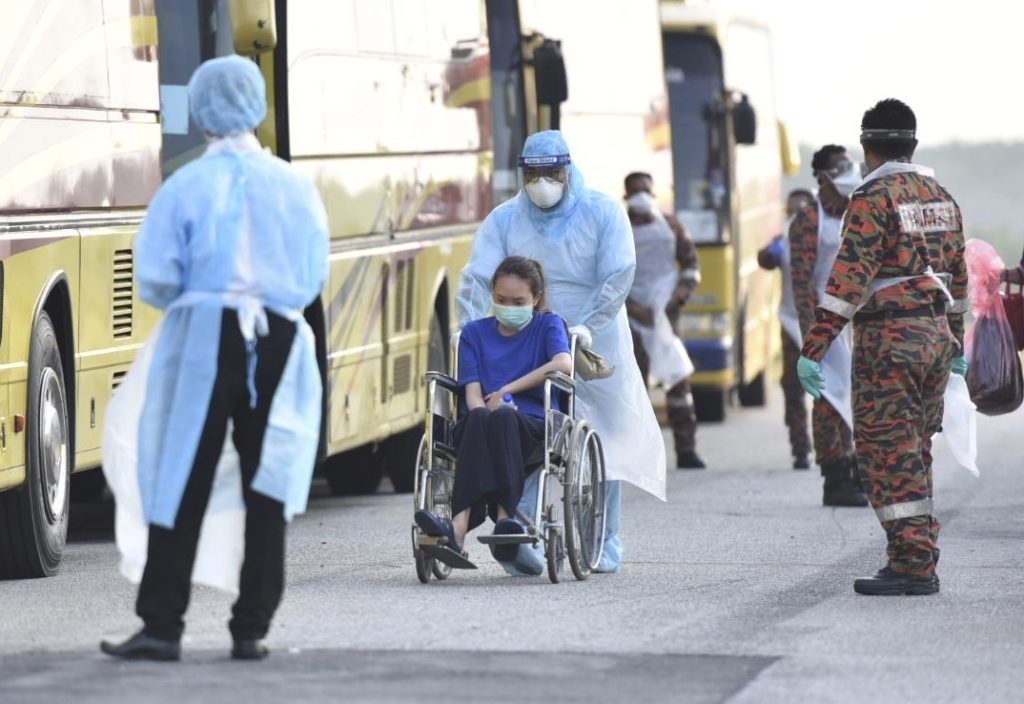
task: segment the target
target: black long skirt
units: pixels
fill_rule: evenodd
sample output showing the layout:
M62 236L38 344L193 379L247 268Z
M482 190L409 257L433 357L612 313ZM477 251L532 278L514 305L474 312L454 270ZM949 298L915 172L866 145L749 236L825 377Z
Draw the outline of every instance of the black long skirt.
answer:
M510 516L514 516L523 491L526 476L537 469L543 460L544 421L503 406L493 412L483 407L472 410L458 422L454 430L454 439L457 449L457 461L452 498L452 516L470 508L469 530L481 524L486 516L496 519L498 506L502 507Z

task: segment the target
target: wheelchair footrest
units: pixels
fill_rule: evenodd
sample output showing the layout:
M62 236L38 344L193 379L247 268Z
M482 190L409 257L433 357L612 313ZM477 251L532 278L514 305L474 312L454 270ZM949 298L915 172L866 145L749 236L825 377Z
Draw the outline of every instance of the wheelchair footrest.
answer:
M421 545L420 549L427 555L446 564L455 569L477 569L476 565L469 560L465 555L460 554L445 546L436 544L432 545Z
M477 538L480 543L491 545L510 545L535 543L539 540L535 537L527 534L510 534L504 535L500 534L496 535L481 535Z

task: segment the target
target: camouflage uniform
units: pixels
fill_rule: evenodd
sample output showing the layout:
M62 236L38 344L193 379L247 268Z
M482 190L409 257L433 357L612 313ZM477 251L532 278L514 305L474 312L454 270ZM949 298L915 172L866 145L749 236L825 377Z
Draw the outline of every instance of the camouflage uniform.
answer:
M858 464L866 491L887 535L889 568L900 574L932 576L939 553L936 543L939 524L932 514L931 436L941 427L943 396L952 360L962 348L967 279L961 212L952 197L934 178L909 164L886 164L903 170L869 179L854 193L844 219L842 245L813 325L805 338L802 355L819 362L833 339L852 316L854 325L853 376L854 432ZM906 276L917 277L878 290L858 312L873 280ZM928 268L943 277L954 301L949 305L936 280L919 276Z
M819 302L813 275L818 255L819 211L816 203L800 210L795 217L789 231L791 273L794 297L802 334L806 335L814 321L815 309ZM812 410L812 432L816 460L827 480L833 474L845 477L851 466L854 453L852 432L840 414L823 396L813 401ZM821 203L827 214L835 218L842 217L843 209L830 210L829 205Z
M695 452L697 421L689 379L685 379L668 390L666 397L669 424L672 430L677 458ZM691 237L679 221L671 216L664 216L674 234L676 241L676 259L680 272L680 283L690 294L695 289L699 278L699 271L696 247ZM643 378L647 379L650 363L648 356L637 333L633 330L632 334L635 356ZM671 305L666 312L675 331L679 314L679 305ZM644 272L638 268L634 277L638 279L644 276ZM630 304L627 300L627 311Z
M784 328L781 332L782 364L781 384L784 398L784 421L787 427L793 457L800 461L806 462L811 449L811 442L808 429L808 417L805 399L806 394L801 385L796 371L796 367L800 354L800 349ZM782 263L779 257L772 253L769 245L758 252L758 265L767 270L780 269ZM784 277L786 269L782 269Z

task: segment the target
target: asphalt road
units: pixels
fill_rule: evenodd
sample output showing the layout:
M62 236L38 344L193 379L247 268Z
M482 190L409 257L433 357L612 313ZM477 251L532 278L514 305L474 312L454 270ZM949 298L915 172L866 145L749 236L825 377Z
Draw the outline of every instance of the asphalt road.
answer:
M953 466L942 440L936 440L936 500L942 531L941 594L923 598L871 598L854 595L851 581L883 565L883 534L869 509L826 509L820 505L821 477L791 470L777 393L769 409L736 411L725 424L702 426L697 441L711 468L697 472L671 471L667 504L629 489L624 506L625 566L618 573L552 585L545 578L508 578L472 538L468 547L482 569L423 586L416 580L409 544L411 498L387 493L355 499L333 498L317 483L310 511L289 529L288 587L268 642L274 653L265 663L237 663L227 659L230 598L210 589L195 590L181 664L117 663L98 653L101 637L122 637L135 631L134 588L118 574L110 504L74 505L70 541L60 575L46 580L0 582L0 702L254 702L275 701L411 702L471 698L494 702L897 702L1015 702L1024 700L1024 409L1009 416L979 419L980 480Z

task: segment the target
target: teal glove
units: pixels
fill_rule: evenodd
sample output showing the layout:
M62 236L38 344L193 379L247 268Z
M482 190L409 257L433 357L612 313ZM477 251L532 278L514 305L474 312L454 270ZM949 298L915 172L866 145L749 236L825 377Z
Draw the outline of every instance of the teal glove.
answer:
M968 364L966 359L962 356L953 359L951 366L951 372L959 375L965 379L968 371Z
M797 374L802 387L809 394L816 399L821 399L821 393L825 387L825 380L821 372L821 364L806 357L801 356L797 364Z

